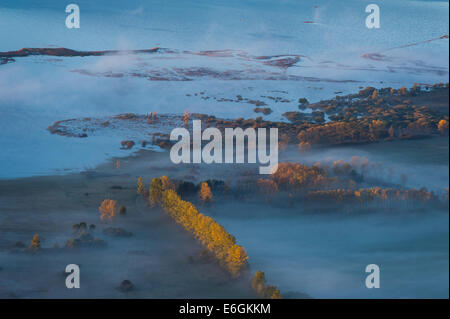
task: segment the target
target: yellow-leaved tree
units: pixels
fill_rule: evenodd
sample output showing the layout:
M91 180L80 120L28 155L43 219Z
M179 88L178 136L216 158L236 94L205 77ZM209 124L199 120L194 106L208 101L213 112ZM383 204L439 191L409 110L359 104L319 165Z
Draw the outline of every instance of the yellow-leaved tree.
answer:
M139 195L143 195L145 191L144 184L143 185L143 180L140 176L137 180L137 194Z
M200 189L198 194L200 199L203 203L208 203L212 202L213 198L213 195L209 186L207 182L202 182L200 186Z
M153 207L157 204L161 204L163 190L161 178L153 178L150 185L149 194L149 200L152 207Z
M277 287L275 286L266 285L266 281L264 272L258 270L252 280L252 288L255 292L258 295L262 298L269 299L281 299L282 297L281 293Z

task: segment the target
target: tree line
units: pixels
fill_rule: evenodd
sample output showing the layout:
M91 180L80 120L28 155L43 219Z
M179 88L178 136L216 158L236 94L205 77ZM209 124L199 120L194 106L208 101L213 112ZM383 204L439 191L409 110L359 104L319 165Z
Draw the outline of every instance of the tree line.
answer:
M355 190L347 189L319 190L313 191L309 191L307 195L308 200L314 201L339 202L353 202L366 203L378 201L378 202L401 201L420 203L426 204L430 203L439 205L443 203L448 205L448 190L446 190L446 194L441 198L432 192L427 191L425 188L419 189L410 189L404 190L376 187L371 188L363 188Z
M237 245L234 236L228 233L225 228L218 223L213 218L204 215L198 211L196 207L190 202L182 200L175 190L175 184L166 176L159 178L153 178L151 182L148 194L148 199L151 206L159 206L163 208L166 213L185 229L191 233L218 261L220 265L226 269L232 276L239 277L243 270L247 269L248 265L248 256L244 247ZM139 186L141 180L138 184L138 192L140 187Z

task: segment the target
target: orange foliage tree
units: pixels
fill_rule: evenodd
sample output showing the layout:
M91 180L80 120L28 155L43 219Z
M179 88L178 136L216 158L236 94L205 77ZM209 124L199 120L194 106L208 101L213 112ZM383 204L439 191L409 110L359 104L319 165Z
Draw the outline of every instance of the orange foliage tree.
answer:
M102 220L111 220L114 218L117 204L117 201L109 199L105 199L101 204L100 208L99 206L100 218Z
M438 129L442 135L447 134L449 130L449 122L447 120L443 119L441 119L438 124Z

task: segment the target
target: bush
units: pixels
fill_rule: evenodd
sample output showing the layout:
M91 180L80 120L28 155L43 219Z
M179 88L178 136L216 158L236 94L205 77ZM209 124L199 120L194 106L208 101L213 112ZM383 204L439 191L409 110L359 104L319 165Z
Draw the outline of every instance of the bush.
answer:
M41 248L40 243L40 239L39 234L35 234L32 239L30 244L29 249L33 251L39 251Z
M133 290L134 289L134 285L128 280L123 280L118 288L119 291L124 292L128 292Z
M121 141L122 148L125 149L131 149L135 144L135 142L133 141L127 140L123 140L125 141Z
M305 105L309 104L308 100L305 98L299 98L298 103L304 105Z

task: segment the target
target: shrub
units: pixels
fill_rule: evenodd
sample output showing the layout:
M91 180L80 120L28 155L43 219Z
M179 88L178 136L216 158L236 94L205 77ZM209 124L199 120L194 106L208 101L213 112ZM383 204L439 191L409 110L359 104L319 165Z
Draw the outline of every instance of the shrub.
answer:
M308 100L305 98L299 98L298 103L301 104L305 105L309 104Z
M32 239L30 244L29 249L33 251L37 251L40 250L41 246L40 245L40 239L39 234L35 234Z

